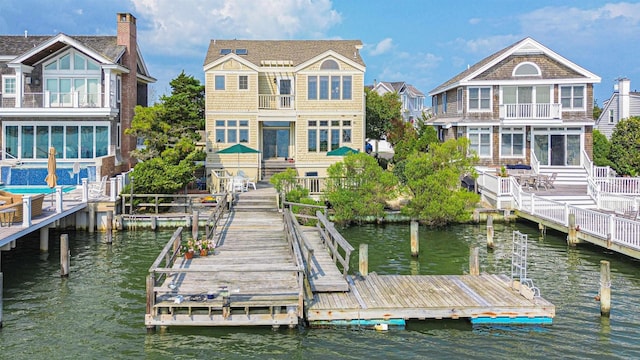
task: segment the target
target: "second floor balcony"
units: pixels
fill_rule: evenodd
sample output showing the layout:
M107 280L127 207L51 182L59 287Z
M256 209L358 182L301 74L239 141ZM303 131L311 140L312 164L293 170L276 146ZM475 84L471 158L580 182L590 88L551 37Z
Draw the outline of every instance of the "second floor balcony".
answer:
M530 103L526 104L503 104L499 106L499 115L500 119L561 119L562 107L560 103Z
M76 92L54 92L46 91L37 93L25 93L20 96L13 95L7 96L0 93L0 109L6 109L25 108L29 109L52 108L103 108L103 93L91 93L75 91Z
M295 95L259 95L259 101L258 108L261 110L291 110L295 109Z

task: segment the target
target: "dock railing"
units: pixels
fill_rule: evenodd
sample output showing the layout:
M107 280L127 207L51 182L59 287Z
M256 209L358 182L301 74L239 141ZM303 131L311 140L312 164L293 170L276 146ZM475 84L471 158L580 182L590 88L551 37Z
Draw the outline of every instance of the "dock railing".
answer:
M297 279L300 286L300 301L299 306L302 307L305 299L305 293L304 289L310 289L309 283L311 267L314 255L314 250L308 239L307 239L291 209L284 209L284 223L286 236L294 257L299 268L301 269L304 276ZM312 298L312 294L308 293L306 298Z
M221 198L222 200L216 202L215 208L207 219L205 225L205 240L214 240L217 234L218 223L223 216L227 207L224 199L226 199L226 194L223 194ZM217 240L214 243L216 247L219 245Z
M155 316L156 293L155 288L158 285L163 283L169 275L169 272L158 272L157 269L170 269L178 256L179 256L182 237L183 227L179 227L174 233L151 266L146 281L146 314Z
M183 208L185 213L192 213L195 208L207 207L208 203L202 203L201 199L208 197L221 198L226 199L226 193L218 193L214 194L121 194L122 210L122 214L140 214L143 208L146 214L159 214L161 209L168 209ZM143 199L137 202L136 199ZM211 206L215 206L213 203Z
M335 228L334 224L328 220L326 216L321 212L317 210L316 215L318 219L317 227L322 241L329 250L335 264L342 269L343 276L346 280L349 270L350 256L354 249L348 242Z
M532 193L531 194L520 192L522 201L519 205L519 210L565 226L569 226L569 214L575 214L576 226L580 231L601 239L609 241L618 245L625 246L636 250L640 250L640 221L624 218L614 214L585 209L560 202L540 197Z

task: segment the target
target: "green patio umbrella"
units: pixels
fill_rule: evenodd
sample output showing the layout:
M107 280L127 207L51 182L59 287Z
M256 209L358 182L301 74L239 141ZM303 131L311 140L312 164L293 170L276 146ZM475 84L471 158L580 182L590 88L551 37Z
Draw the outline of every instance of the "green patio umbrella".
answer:
M237 167L239 170L239 155L241 154L256 153L260 153L260 151L259 151L239 143L224 149L217 151L218 154L237 154L238 159L237 160Z
M327 156L346 156L346 155L359 153L359 151L355 149L345 146L341 147L331 151L327 152Z

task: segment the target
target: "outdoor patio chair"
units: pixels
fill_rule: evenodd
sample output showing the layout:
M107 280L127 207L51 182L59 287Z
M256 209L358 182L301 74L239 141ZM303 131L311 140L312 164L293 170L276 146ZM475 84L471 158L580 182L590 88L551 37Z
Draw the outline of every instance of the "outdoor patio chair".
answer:
M89 184L89 198L99 198L103 196L104 196L106 188L106 183L108 176L106 175L104 176L103 176L100 182L94 183Z
M557 177L557 172L553 172L551 175L545 178L544 179L543 186L546 188L544 189L554 188L554 183Z

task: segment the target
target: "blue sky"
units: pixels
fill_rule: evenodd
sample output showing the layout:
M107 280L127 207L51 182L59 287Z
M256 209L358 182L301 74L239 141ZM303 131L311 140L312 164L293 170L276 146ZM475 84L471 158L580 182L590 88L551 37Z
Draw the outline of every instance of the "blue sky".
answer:
M640 89L640 2L612 2L591 0L571 1L538 0L532 1L483 0L468 1L450 0L446 1L336 0L76 0L0 0L0 34L16 34L53 35L61 32L71 35L115 35L116 12L130 12L137 17L139 43L150 73L159 80L152 87L152 98L170 91L168 83L183 70L202 81L204 77L202 67L210 39L360 39L364 45L362 55L367 66L365 81L368 85L375 81L406 81L426 93L481 59L523 38L530 36L561 55L601 77L603 81L595 87L595 96L599 105L611 96L615 79L622 76L631 78L631 90Z

